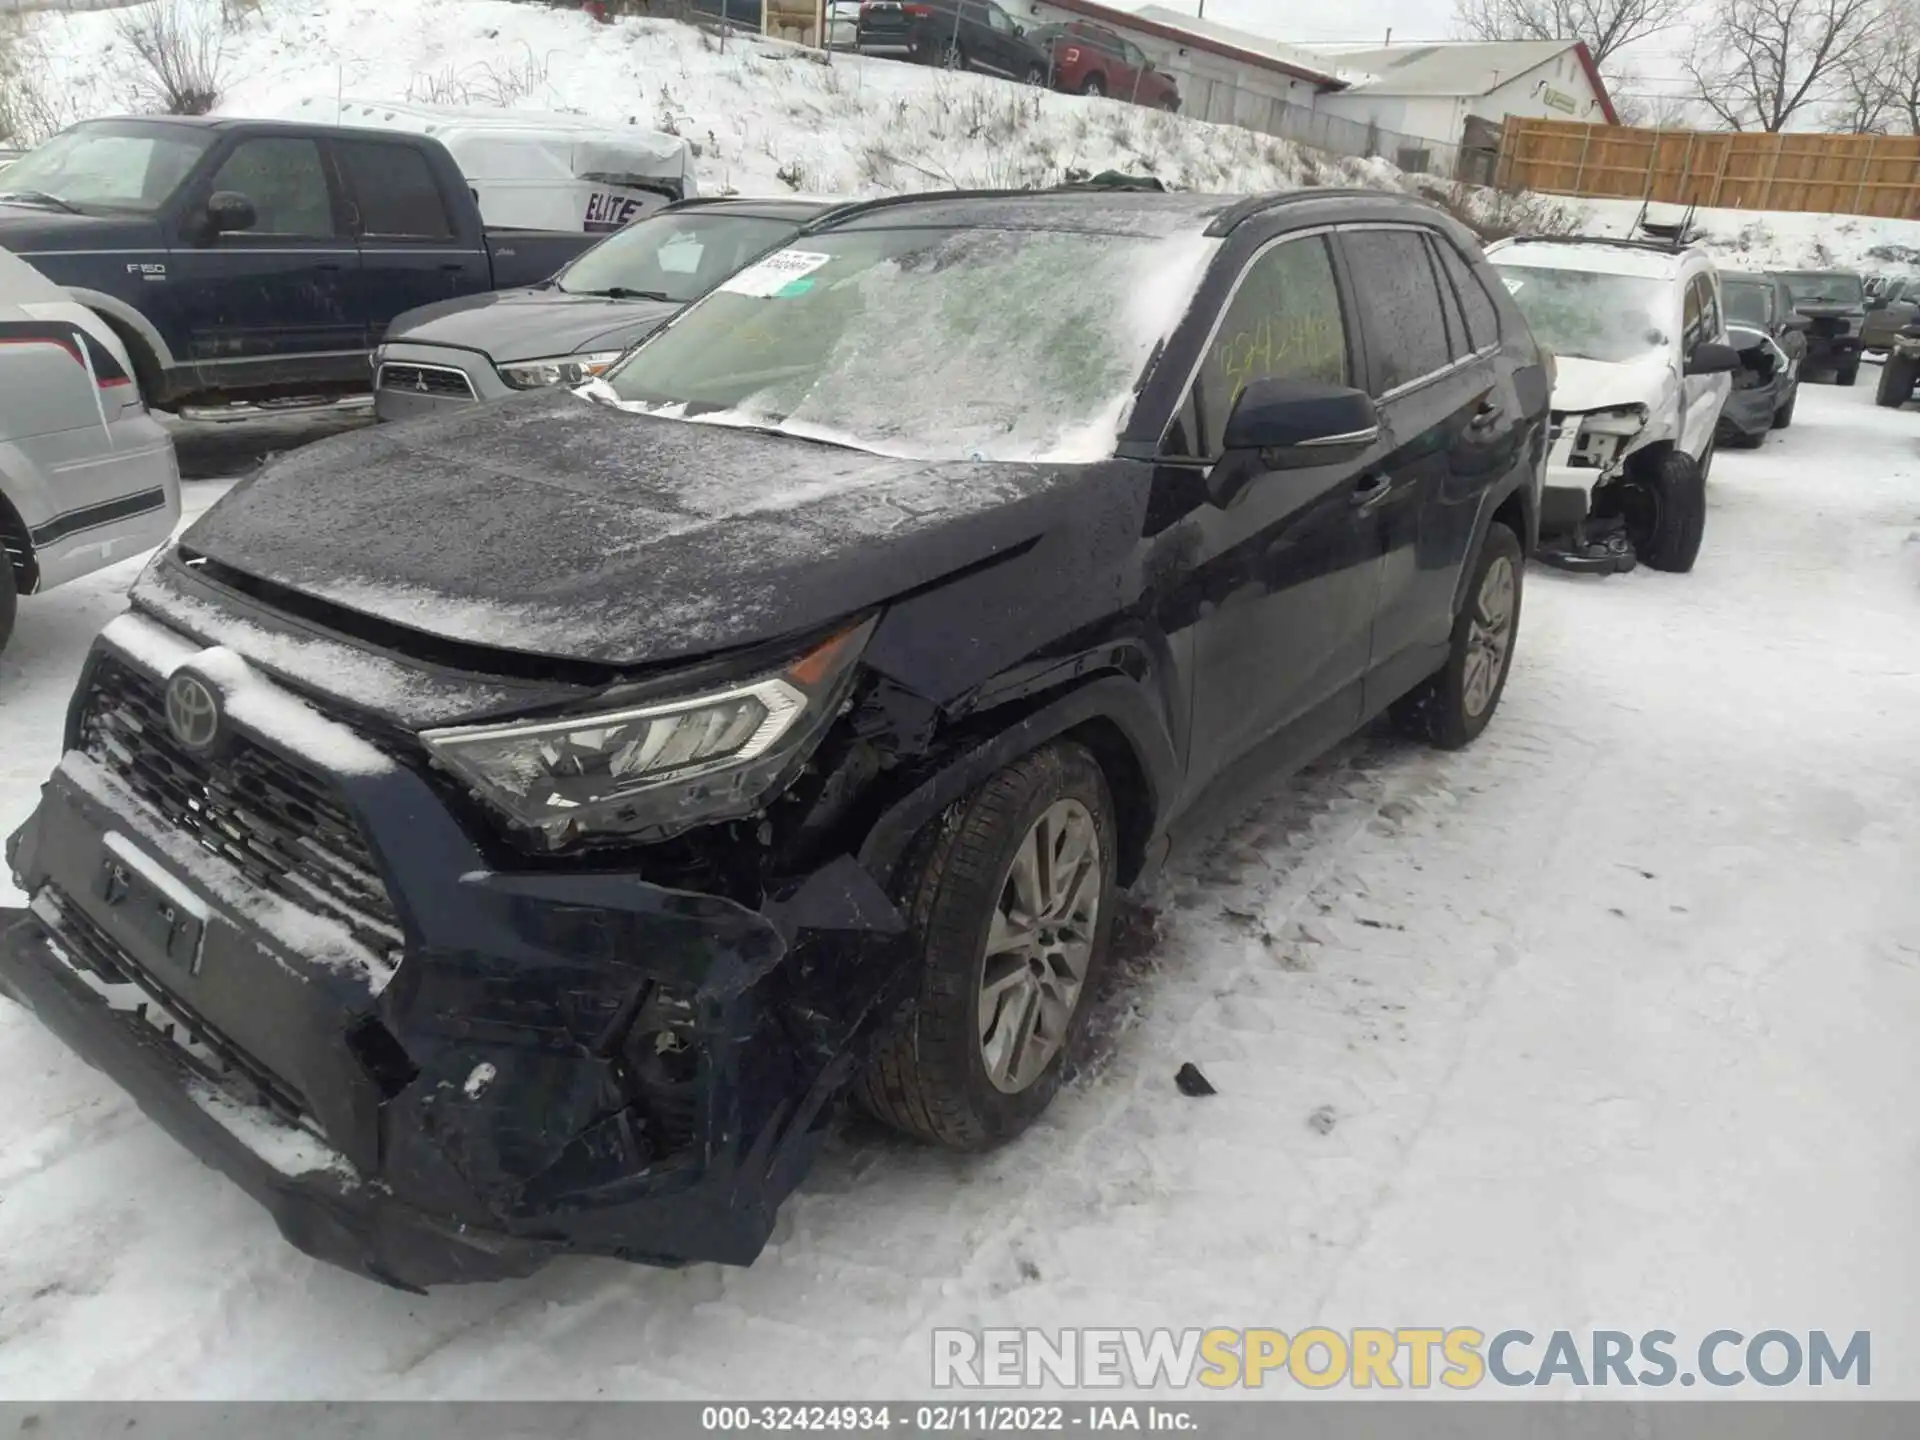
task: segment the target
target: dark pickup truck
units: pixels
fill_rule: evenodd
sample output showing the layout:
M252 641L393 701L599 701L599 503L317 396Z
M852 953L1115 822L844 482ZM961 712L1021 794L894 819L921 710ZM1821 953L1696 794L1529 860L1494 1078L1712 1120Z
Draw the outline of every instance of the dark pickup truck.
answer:
M600 235L486 228L466 180L442 144L423 135L218 117L93 120L70 128L0 172L0 246L23 258L100 314L126 342L147 401L162 408L339 396L370 388L369 354L393 318L422 304L544 280Z

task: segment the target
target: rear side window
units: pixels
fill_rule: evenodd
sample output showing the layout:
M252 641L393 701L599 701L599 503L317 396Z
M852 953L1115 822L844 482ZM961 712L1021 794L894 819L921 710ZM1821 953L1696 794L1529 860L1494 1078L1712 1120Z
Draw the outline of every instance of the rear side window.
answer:
M1478 351L1496 343L1499 339L1498 312L1479 275L1451 242L1436 235L1433 240L1444 270L1451 281L1464 313L1471 350Z
M1365 317L1374 364L1376 393L1385 393L1447 367L1452 361L1444 315L1422 232L1415 230L1357 230L1343 233L1343 243L1352 269L1356 302Z
M361 236L379 239L443 240L453 238L453 227L426 155L409 146L357 140L333 142L350 200L356 208Z
M1253 261L1229 305L1202 363L1192 394L1194 414L1185 423L1195 426L1199 439L1197 452L1184 434L1169 438L1174 453L1220 454L1227 418L1239 393L1255 380L1281 378L1345 384L1349 376L1348 348L1339 294L1325 238L1313 236L1282 242Z

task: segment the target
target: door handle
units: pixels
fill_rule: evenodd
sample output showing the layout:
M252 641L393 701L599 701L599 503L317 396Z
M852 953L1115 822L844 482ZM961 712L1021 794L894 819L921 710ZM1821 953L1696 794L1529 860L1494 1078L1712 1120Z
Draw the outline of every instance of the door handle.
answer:
M1485 429L1501 416L1503 408L1499 400L1490 398L1482 402L1475 412L1470 423L1473 429Z
M314 268L318 271L325 273L337 273L343 270L343 264L336 262L317 262Z
M1383 473L1362 478L1357 482L1350 496L1350 503L1357 509L1368 510L1387 497L1391 490L1391 477Z
M443 262L439 267L441 271L448 273L461 273L467 268L466 263L461 261Z

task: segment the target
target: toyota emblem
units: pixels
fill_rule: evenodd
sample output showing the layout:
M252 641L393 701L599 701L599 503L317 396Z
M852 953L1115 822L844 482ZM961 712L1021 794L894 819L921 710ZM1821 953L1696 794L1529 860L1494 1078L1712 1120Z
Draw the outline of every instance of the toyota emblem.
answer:
M218 699L213 689L196 675L182 671L173 676L166 689L165 708L168 727L175 740L189 751L199 752L209 749L218 737L221 714Z

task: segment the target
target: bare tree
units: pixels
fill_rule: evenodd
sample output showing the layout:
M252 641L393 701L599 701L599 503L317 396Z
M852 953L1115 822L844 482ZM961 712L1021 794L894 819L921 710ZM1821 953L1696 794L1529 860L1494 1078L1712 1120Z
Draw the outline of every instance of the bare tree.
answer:
M1713 14L1699 30L1692 53L1681 60L1690 80L1690 98L1733 130L1778 132L1805 110L1829 104L1840 96L1849 67L1859 61L1882 32L1887 17L1886 0L1715 0Z
M1668 91L1653 91L1643 88L1646 84L1638 70L1617 64L1607 79L1615 109L1623 124L1643 128L1674 129L1692 128L1694 119L1694 107L1685 94Z
M1920 0L1901 0L1889 10L1882 25L1840 67L1839 95L1828 120L1835 129L1856 133L1893 133L1920 134Z
M1619 49L1675 26L1687 11L1686 0L1455 0L1455 20L1462 33L1479 40L1583 40L1598 64L1604 65Z

